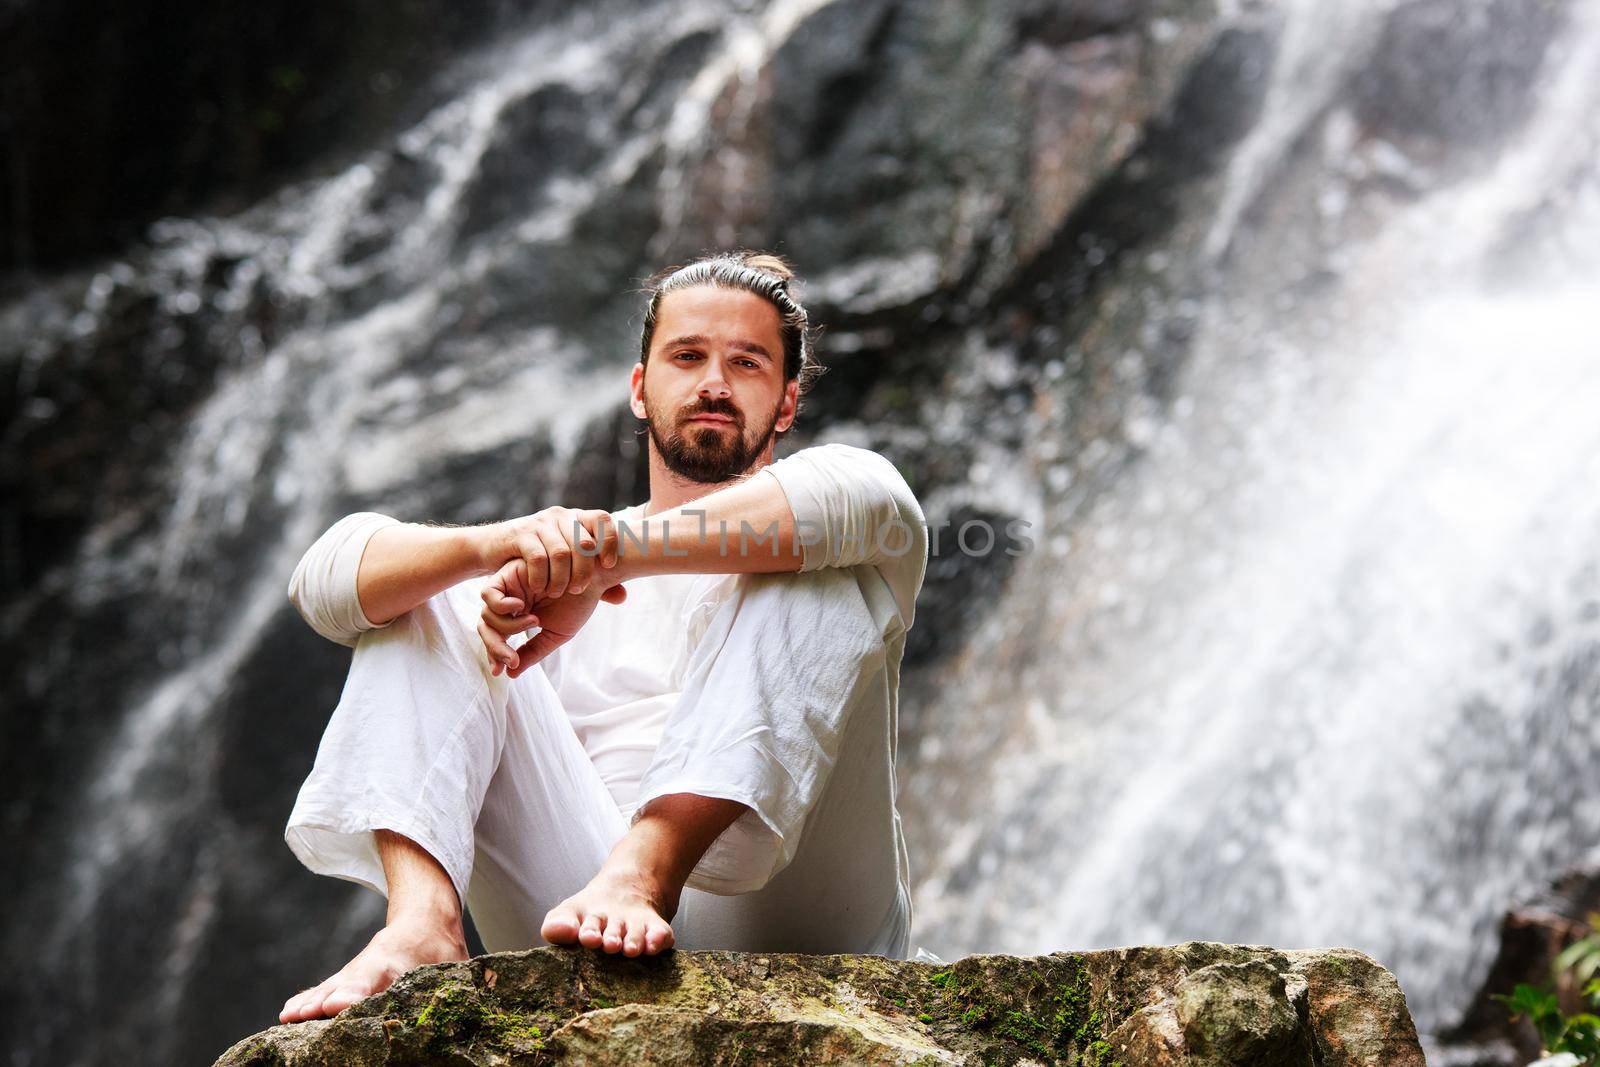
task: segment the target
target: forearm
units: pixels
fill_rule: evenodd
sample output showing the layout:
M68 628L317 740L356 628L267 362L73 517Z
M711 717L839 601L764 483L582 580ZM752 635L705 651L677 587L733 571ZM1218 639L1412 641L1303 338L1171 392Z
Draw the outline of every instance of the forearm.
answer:
M373 624L382 626L444 590L470 578L492 573L503 560L497 558L498 526L440 527L408 523L384 527L372 534L361 557L357 578L357 593L362 611Z
M619 531L619 557L607 580L613 583L650 575L673 573L757 573L800 571L803 555L795 518L781 486L774 477L760 473L678 507L630 523Z

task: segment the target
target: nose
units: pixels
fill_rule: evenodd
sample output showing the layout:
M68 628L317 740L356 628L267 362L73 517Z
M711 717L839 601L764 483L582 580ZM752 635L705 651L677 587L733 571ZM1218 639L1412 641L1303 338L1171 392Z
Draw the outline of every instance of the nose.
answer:
M720 358L709 358L704 361L704 372L697 389L697 395L702 398L717 399L728 399L731 395L731 388L726 380Z

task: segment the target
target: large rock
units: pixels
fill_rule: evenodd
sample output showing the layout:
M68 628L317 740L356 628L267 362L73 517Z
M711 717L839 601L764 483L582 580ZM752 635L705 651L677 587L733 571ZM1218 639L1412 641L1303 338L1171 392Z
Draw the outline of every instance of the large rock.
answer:
M1295 952L1193 941L1183 945L1024 957L976 954L947 965L864 956L682 951L631 959L578 949L544 948L423 967L331 1020L278 1026L240 1042L222 1056L217 1067L278 1064L527 1064L573 1061L602 1064L731 1063L1006 1064L1043 1061L1111 1067L1200 1065L1421 1067L1424 1058L1402 992L1392 975L1369 957L1347 949Z

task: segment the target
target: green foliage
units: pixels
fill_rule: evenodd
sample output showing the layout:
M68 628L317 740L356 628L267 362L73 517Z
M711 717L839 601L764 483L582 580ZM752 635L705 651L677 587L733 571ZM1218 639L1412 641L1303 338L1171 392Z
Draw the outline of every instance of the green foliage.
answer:
M1600 1015L1590 1012L1564 1015L1554 990L1524 983L1518 985L1510 996L1498 995L1493 997L1506 1005L1513 1019L1527 1017L1534 1025L1546 1054L1569 1053L1577 1057L1585 1067L1600 1067ZM1553 975L1558 979L1568 973L1575 984L1581 985L1581 996L1593 1007L1600 1008L1600 914L1590 915L1591 933L1563 950L1552 964Z
M1553 965L1557 973L1570 970L1576 982L1586 984L1586 990L1595 984L1596 975L1600 970L1600 915L1590 915L1590 922L1593 932L1569 946L1558 955Z

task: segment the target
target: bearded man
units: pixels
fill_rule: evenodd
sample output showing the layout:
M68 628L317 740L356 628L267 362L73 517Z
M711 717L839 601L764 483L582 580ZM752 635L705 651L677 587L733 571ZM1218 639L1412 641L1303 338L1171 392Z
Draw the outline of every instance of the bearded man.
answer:
M555 507L504 522L462 528L409 523L371 511L345 516L323 534L295 567L288 596L317 633L354 649L349 675L286 828L287 844L311 871L355 881L387 895L387 920L365 949L334 975L285 1002L281 1022L330 1017L421 964L466 958L464 906L490 952L554 943L637 957L677 948L908 956L911 913L908 858L895 801L898 671L927 561L926 521L904 478L882 455L843 443L815 446L774 461L775 440L791 427L816 369L807 312L788 291L794 273L779 256L741 251L711 255L652 277L629 403L649 427L649 500L612 513Z

